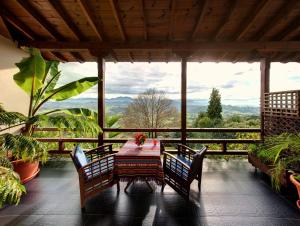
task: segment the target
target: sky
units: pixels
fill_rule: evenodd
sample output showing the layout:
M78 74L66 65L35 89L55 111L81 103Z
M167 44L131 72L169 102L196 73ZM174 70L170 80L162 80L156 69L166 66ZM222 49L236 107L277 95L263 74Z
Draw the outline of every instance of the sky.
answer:
M209 62L203 63L189 62L187 68L187 99L208 99L212 88L216 88L220 90L223 104L258 106L260 94L260 67L259 63L219 63ZM113 98L121 96L135 97L139 94L150 88L155 88L166 92L168 98L173 99L180 99L180 63L106 63L105 85L106 98ZM289 63L285 64L277 63L272 63L270 74L270 87L271 91L295 90L300 88L300 63ZM60 68L62 75L58 85L62 84L88 76L97 76L97 66L95 62L88 62L86 63L64 63L60 64ZM97 97L97 87L93 87L92 89L80 95L80 97Z

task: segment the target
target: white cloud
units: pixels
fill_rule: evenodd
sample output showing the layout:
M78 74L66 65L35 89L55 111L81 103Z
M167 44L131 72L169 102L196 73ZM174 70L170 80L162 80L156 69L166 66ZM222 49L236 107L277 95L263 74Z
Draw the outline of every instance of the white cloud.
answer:
M260 96L260 69L259 63L254 63L250 64L246 63L196 63L192 62L188 64L187 86L188 84L188 98L197 99L205 99L209 98L210 92L214 87L219 89L223 100L228 99L255 100L257 104ZM170 99L180 99L180 63L121 63L106 63L106 75L105 79L106 87L106 97L110 98L120 96L128 96L133 97L149 88L155 88L165 91ZM284 90L299 89L300 85L300 63L290 63L286 64L272 63L271 68L271 91L279 91ZM87 76L97 76L97 63L69 63L61 64L60 68L63 74L61 84ZM97 97L97 87L96 87L81 95L81 97Z

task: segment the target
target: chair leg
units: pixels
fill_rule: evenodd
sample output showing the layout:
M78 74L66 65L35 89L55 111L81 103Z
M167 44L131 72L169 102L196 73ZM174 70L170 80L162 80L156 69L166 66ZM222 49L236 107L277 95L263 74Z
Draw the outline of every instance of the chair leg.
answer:
M201 183L202 177L202 173L198 175L198 190L201 191Z
M125 192L126 194L127 192L127 190L132 183L133 183L134 179L133 177L131 180L130 178L130 180L127 184L124 190Z
M118 179L117 186L117 191L119 194L120 188L120 184Z
M164 190L164 188L166 184L167 183L163 182L161 188L161 192L165 191Z

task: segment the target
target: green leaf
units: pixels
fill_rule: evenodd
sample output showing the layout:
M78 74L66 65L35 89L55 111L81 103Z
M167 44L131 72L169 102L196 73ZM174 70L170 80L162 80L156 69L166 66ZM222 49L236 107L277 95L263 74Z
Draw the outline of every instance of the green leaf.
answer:
M105 122L107 127L110 128L114 126L120 119L122 117L119 115L112 115L114 116L106 117L106 118Z
M20 71L13 76L14 80L18 86L22 88L26 93L30 95L32 90L33 95L35 95L38 90L43 86L43 79L45 75L45 72L46 64L44 60L39 51L39 50L34 49L30 49L30 54L32 54L28 57L23 59L20 63L16 63L16 65L19 69Z
M5 125L9 126L10 125L19 123L23 122L27 120L27 117L22 114L18 112L0 112L0 125Z
M59 79L61 74L59 70L58 69L59 62L55 61L46 61L46 73L45 80L44 80L47 84L47 90L53 90L57 83L58 79ZM51 82L50 83L50 84L47 83Z
M67 109L58 109L52 110L48 112L45 112L42 114L47 115L60 113L64 113L68 115L79 116L83 116L87 118L97 120L98 116L97 112L93 111L89 109L83 108L69 108Z
M48 92L47 95L49 97L54 100L59 101L61 101L78 95L82 93L92 87L98 83L98 77L87 77L70 83L60 87Z

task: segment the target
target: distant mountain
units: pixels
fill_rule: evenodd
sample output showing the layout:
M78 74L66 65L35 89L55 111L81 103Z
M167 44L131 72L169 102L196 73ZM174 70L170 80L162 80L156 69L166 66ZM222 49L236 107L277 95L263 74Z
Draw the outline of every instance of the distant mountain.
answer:
M78 98L76 99L71 99L63 101L51 102L46 103L43 109L71 108L81 107L82 108L89 108L97 111L97 98ZM225 116L231 114L240 114L255 115L259 115L259 107L253 106L246 106L247 102L243 101L243 102L237 100L234 102L231 100L235 105L222 105L223 109L223 113ZM127 97L117 97L115 98L105 99L106 108L109 114L115 114L122 113L129 104L133 102L133 98ZM203 112L207 110L208 100L206 99L191 99L187 101L187 112L193 115L201 111ZM180 111L181 104L180 100L173 100L173 105ZM249 103L253 103L253 101L249 101Z

